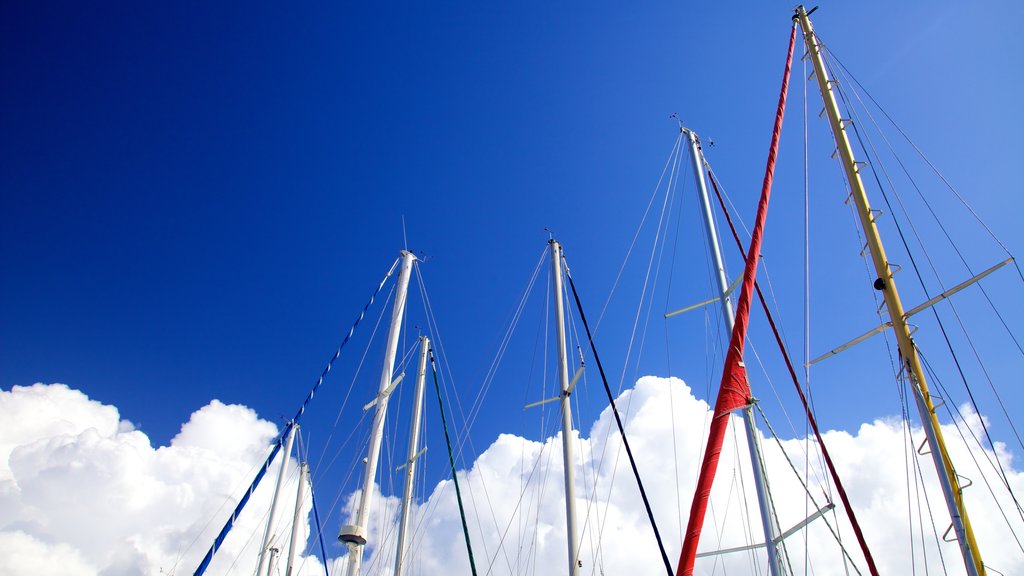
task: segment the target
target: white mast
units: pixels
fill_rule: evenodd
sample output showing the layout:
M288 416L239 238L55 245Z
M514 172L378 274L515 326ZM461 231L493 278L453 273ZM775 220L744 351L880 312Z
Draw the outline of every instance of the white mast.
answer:
M286 576L292 576L296 557L298 550L298 536L300 529L301 512L308 473L309 468L307 463L303 462L300 466L300 473L297 490L295 506L287 564L286 572Z
M782 576L785 572L779 552L780 543L775 543L780 532L775 512L769 495L762 454L752 407L748 405L743 410L743 418L752 465L770 571L773 576ZM703 158L697 135L683 126L681 130L687 135L690 146L693 169L702 209L702 213L713 263L716 272L715 277L725 324L731 335L735 320L718 237L703 171Z
M292 424L284 446L281 465L272 501L262 545L260 551L257 569L257 576L267 576L272 553L268 554L276 520L279 497L283 484L295 435L298 428L298 424Z
M278 562L279 560L280 552L279 548L275 547L271 547L269 550L268 574L273 574L277 573Z
M405 465L405 482L400 517L400 525L398 535L394 576L402 576L407 534L407 527L410 513L415 467L415 462L423 452L418 450L420 425L428 355L430 341L428 337L420 336L421 346L410 431L408 457Z
M558 372L561 388L562 431L567 528L569 576L577 576L579 558L577 542L574 470L574 464L572 444L572 422L570 398L571 393L567 359L564 320L562 275L561 271L562 251L560 244L552 238L549 242L551 248L554 301L556 318L556 345L558 353Z
M401 266L397 283L390 327L386 347L378 394L375 400L376 409L372 426L368 454L365 465L365 471L359 503L353 524L342 526L339 535L339 540L345 543L349 549L348 576L359 576L361 567L362 554L366 541L370 501L374 487L386 413L388 398L397 382L392 380L399 336L406 303L411 267L416 258L411 252L404 250L401 253Z

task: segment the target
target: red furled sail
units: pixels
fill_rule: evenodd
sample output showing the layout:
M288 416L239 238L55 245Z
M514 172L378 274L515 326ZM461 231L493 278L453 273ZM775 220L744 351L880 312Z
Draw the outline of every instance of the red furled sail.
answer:
M711 424L708 442L691 508L682 551L677 569L676 576L689 576L693 574L695 556L709 498L731 411L749 405L751 395L743 359L751 303L765 222L785 108L785 104L794 49L796 28L794 24L791 34L783 80L762 189L744 271L742 285L735 316L735 321L725 362L725 366Z

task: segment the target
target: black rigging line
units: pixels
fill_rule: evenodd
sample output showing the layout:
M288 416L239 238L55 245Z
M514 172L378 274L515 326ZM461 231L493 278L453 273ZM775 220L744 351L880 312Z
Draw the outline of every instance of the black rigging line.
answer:
M452 474L454 483L464 535L467 547L470 565L473 576L477 576L475 562L472 550L468 525L461 495L453 453L445 416L444 406L439 387L437 373L434 358L433 350L430 348L430 359L435 389L437 395L441 417Z
M565 262L566 277L567 277L592 351L619 431L646 510L647 515L651 524L659 549L668 576L674 576L660 533L658 529L646 491L642 483L634 457L626 436L625 430L598 354L579 296L569 270L568 263Z

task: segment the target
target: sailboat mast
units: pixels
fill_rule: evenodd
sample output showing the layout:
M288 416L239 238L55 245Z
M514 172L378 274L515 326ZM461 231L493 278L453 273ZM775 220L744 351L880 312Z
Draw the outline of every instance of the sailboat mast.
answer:
M282 460L278 478L272 499L263 542L260 550L257 569L257 576L265 576L269 573L272 556L270 545L273 537L277 514L279 498L283 485L290 457L291 450L298 425L293 423L290 428L282 454Z
M414 396L413 411L410 427L410 433L408 455L405 465L405 483L401 505L400 522L396 551L396 556L394 576L401 576L404 566L408 521L409 520L416 460L420 457L419 448L419 436L428 353L430 344L429 338L421 335L420 340L421 348Z
M348 576L359 576L361 567L363 548L366 543L368 517L371 498L375 482L377 465L379 458L388 400L393 384L394 366L397 353L398 341L405 309L411 269L416 258L411 252L403 250L401 254L401 263L392 312L391 323L389 330L375 411L359 504L353 524L343 526L339 533L339 540L345 543L349 548Z
M984 576L985 571L963 500L962 488L948 453L933 402L929 392L922 364L911 334L897 289L893 270L887 258L866 193L846 130L847 121L842 118L833 90L834 81L829 78L822 55L822 48L815 34L807 13L803 6L797 6L795 18L802 29L808 53L812 62L826 112L836 143L873 262L877 277L875 287L881 291L918 407L926 436L951 518L954 530L969 576Z
M301 527L301 515L308 475L309 467L307 463L303 462L300 465L300 473L297 490L290 542L285 576L292 576L294 572L294 567L299 545L298 538Z
M557 241L552 238L549 242L551 248L552 272L554 287L553 293L556 319L556 344L558 355L558 373L561 389L561 398L563 462L565 489L569 572L569 576L578 576L578 542L577 538L573 447L572 442L572 422L570 396L571 394L567 359L564 316L562 270L562 249Z
M748 405L742 409L748 446L752 465L770 571L773 576L781 576L785 574L779 552L782 541L776 542L780 532L775 511L770 497L763 459L752 406ZM731 334L735 323L734 311L729 295L729 289L712 209L704 176L703 159L698 137L693 131L683 127L683 132L687 135L690 147L692 165L702 210L701 210L710 249L724 322L729 334Z

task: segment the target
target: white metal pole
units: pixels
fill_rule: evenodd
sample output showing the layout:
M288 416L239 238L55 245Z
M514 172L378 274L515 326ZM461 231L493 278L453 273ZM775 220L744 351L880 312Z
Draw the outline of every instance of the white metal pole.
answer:
M690 147L692 166L701 204L703 220L711 251L712 261L715 271L715 279L719 292L723 315L727 329L731 332L734 322L734 313L728 291L729 285L722 256L712 207L710 201L704 176L703 159L698 137L694 132L686 128L681 128L687 136Z
M556 318L556 346L558 354L558 372L561 388L562 431L567 528L569 576L577 576L579 559L576 521L576 513L573 448L572 443L572 422L564 319L563 290L561 269L562 251L560 244L552 238L549 242L551 248L554 301Z
M397 544L394 576L399 576L403 573L408 526L414 481L415 463L419 456L419 434L422 411L423 396L426 377L427 361L430 341L428 337L420 336L421 348L414 398L413 412L410 424L410 431L408 455L405 465L405 480L400 517L400 523Z
M280 554L280 550L276 547L270 547L269 553L268 574L273 574L277 572L277 565L279 560Z
M773 576L783 576L785 572L779 552L779 545L774 544L780 532L776 516L769 493L760 444L752 407L748 406L743 409L743 418L754 477L770 570ZM712 209L704 176L702 154L697 135L691 130L683 128L689 140L692 164L702 209L702 214L712 257L725 326L731 334L735 322L734 313L728 291L728 283L726 275Z
M284 449L281 456L282 460L278 478L272 500L262 545L260 549L257 571L257 576L268 576L270 559L268 554L276 520L279 499L286 473L295 434L298 428L297 424L292 423L285 443Z
M300 464L300 474L298 483L289 550L288 555L286 572L286 576L292 576L293 571L298 549L298 536L300 531L300 527L301 514L309 468L307 463Z
M359 503L353 524L343 526L339 534L339 540L346 543L349 549L348 576L359 576L361 567L363 549L366 543L368 517L372 493L374 488L388 401L388 391L392 382L399 337L406 304L408 287L412 265L416 258L411 252L403 250L401 254L401 265L392 312L391 324L389 330L371 434L362 487Z

